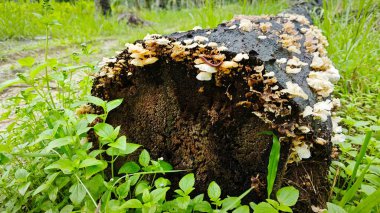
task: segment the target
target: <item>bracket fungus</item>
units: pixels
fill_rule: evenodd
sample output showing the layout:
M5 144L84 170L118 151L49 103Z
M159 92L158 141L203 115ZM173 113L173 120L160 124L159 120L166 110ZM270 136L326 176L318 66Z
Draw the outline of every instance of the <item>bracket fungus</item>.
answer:
M156 157L162 156L178 169L192 169L197 176L197 190L204 191L210 181L214 180L221 184L224 192L230 195L237 195L247 188L251 186L251 177L261 177L264 184L266 175L271 142L271 137L258 134L258 132L271 130L280 137L281 153L276 186L293 185L300 189L301 197L295 212L311 212L311 206L325 207L329 190L327 175L332 147L331 141L341 141L343 136L338 125L339 119L330 119L335 107L331 97L334 82L339 78L339 74L327 57L325 47L329 44L318 28L310 24L309 20L301 15L284 13L276 16L236 16L233 20L221 24L215 29L199 29L167 35L149 35L144 39L128 45L126 49L116 56L116 60L105 60L105 65L95 77L92 94L106 100L124 98L124 103L118 108L110 113L106 121L114 125L121 125L121 132L135 142L140 143ZM266 198L265 184L257 188L251 199L258 201ZM181 175L174 175L174 179Z

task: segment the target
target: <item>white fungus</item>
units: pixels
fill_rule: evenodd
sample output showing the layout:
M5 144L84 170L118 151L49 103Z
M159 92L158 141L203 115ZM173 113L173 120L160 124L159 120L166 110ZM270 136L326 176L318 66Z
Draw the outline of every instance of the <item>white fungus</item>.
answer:
M281 59L277 59L276 62L276 63L283 64L287 62L287 59L285 58L279 58Z
M210 73L216 73L217 71L218 70L214 67L207 64L198 64L200 65L195 65L196 69L197 68L201 71L202 71Z
M286 84L287 88L280 91L283 92L288 93L290 98L295 97L300 97L306 100L307 98L308 100L308 96L302 89L298 84L287 81Z
M201 71L196 77L199 81L210 81L212 78L212 73L206 72Z
M246 19L244 19L240 20L239 30L240 28L242 31L251 32L253 30L253 26L254 26L252 22L250 20Z
M236 62L239 62L244 59L248 60L249 59L249 55L245 53L238 53L232 60Z
M311 157L311 154L309 146L304 143L300 146L296 146L295 149L300 159L307 159Z
M195 36L194 39L195 42L205 42L209 40L207 37L201 36Z

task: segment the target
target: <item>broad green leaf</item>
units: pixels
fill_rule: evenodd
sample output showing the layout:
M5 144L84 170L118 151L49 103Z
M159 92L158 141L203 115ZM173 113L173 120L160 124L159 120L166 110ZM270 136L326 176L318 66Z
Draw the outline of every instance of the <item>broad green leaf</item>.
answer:
M112 199L112 200L108 201L106 205L105 212L110 213L121 213L123 209L121 205L121 201Z
M143 191L142 200L145 204L146 203L150 202L152 197L151 196L148 189L144 189Z
M106 106L106 102L99 98L94 96L88 96L87 98L88 102L94 104L98 106L104 107Z
M201 201L201 202L196 203L194 207L194 211L199 212L212 212L212 208L209 202L205 201Z
M291 206L295 205L298 199L299 195L299 191L295 188L292 186L286 186L288 187L284 187L278 190L276 194L277 200L278 200L280 204L287 206Z
M144 166L142 167L147 167L149 164L150 160L150 156L148 152L146 152L148 151L144 149L141 153L139 157L139 161L140 165Z
M88 179L91 177L95 174L102 171L107 168L108 163L105 161L100 161L100 164L95 165L86 167L85 170L85 178Z
M132 162L128 162L123 165L119 170L118 174L126 173L127 174L139 172L140 168L140 167L137 163L130 161Z
M277 213L279 212L268 203L264 202L262 202L260 203L259 204L255 206L254 211L256 213Z
M179 184L180 190L181 188L183 192L187 195L192 191L194 190L193 185L194 187L195 181L194 174L192 173L190 173L186 175L180 180Z
M102 165L104 162L101 160L99 160L95 158L88 158L84 160L80 163L79 168L81 168L97 165Z
M124 153L125 154L130 154L134 152L140 147L141 147L141 145L133 143L126 143L126 149Z
M149 190L150 189L149 182L145 181L141 181L136 185L135 190L135 196L137 196L143 193L144 190L147 189ZM131 182L132 184L132 181Z
M327 212L330 213L347 213L343 208L338 205L328 202L327 203Z
M278 138L274 133L273 136L273 142L269 158L268 168L267 181L267 195L269 199L270 197L270 196L272 192L274 183L277 175L278 163L280 156L280 143Z
M61 147L66 145L71 144L75 142L75 137L71 136L65 136L67 137L57 139L50 142L46 148L44 149L47 153L48 152L53 149L56 148Z
M110 125L106 123L99 123L94 126L94 130L97 135L103 138L109 138L112 134L114 130L114 128Z
M54 202L56 200L58 191L58 187L54 186L56 187L51 187L49 190L49 191L48 195L50 200Z
M229 197L223 200L222 207L222 211L228 211L233 209L239 206L242 199L251 192L253 188L250 188L247 190L242 194L238 197Z
M34 79L40 72L45 70L45 68L49 65L45 63L44 63L42 64L41 64L34 68L30 71L29 76L30 80L34 81Z
M71 193L69 197L72 202L76 205L79 205L83 200L86 195L86 191L83 185L78 182L79 183L74 184L69 190L70 194Z
M170 187L167 187L163 188L159 188L154 190L150 193L152 198L152 202L155 203L157 203L162 200L165 200L166 194L169 189L170 189Z
M30 57L26 57L18 60L18 63L23 67L29 67L33 66L34 62L35 64L35 60L34 58L29 56Z
M142 208L142 204L139 200L135 199L131 199L129 200L128 200L120 206L124 209L129 208L127 209L132 208L136 209L138 208Z
M106 106L107 112L109 112L119 106L123 101L123 99L115 99L117 100L113 100L107 103Z
M18 169L17 169L15 173L15 178L18 180L16 181L22 182L26 182L28 177L30 173L24 169L22 168Z
M288 206L283 205L279 205L277 208L279 210L283 212L293 212L291 208Z
M45 167L45 170L55 169L59 169L60 170L65 174L71 174L74 169L75 169L73 165L75 164L70 160L68 159L60 159L49 165L50 166Z
M249 206L248 205L244 205L242 206L241 206L234 210L232 213L250 213Z
M116 190L118 197L123 199L127 197L130 190L130 185L131 181L129 180L127 180L127 181L119 185Z
M50 187L52 183L55 179L60 173L61 172L55 172L57 173L50 174L48 177L47 181L41 185L33 192L32 196L34 196L39 193L45 190Z
M31 183L30 181L28 182L23 183L18 187L18 191L21 195L25 195L25 194L29 187Z
M159 178L155 180L154 184L156 188L161 188L171 185L170 179L169 181L168 179L161 177L159 177Z
M221 194L221 190L218 184L214 181L212 181L209 185L208 189L207 193L208 191L208 195L210 199L210 200L214 201L218 200Z
M190 202L191 201L190 196L185 196L183 197L179 197L175 199L175 200L177 204L180 209L186 209L188 206Z
M74 208L75 207L71 205L67 205L61 209L60 213L72 213L72 212Z
M239 205L240 207L241 199L238 198L240 197L228 197L224 199L222 205L222 211L226 212L227 211L231 210L238 207Z
M273 207L277 209L280 205L280 203L275 200L270 199L266 199L266 203L267 202L273 206Z
M163 171L169 171L173 170L173 169L172 165L165 161L161 160L157 161L159 162L160 166L161 167Z
M125 152L127 148L126 137L124 136L122 136L118 138L115 142L107 144L111 147L113 147Z

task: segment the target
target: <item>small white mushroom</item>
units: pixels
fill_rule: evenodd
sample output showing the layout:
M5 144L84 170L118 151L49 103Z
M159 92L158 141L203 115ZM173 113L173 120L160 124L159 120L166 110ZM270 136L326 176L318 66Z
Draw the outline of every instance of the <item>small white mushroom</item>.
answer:
M255 66L254 69L256 72L262 72L264 69L264 64L260 66Z
M206 72L202 72L202 71L195 77L200 81L210 81L212 78L212 73Z
M270 72L269 72L263 75L265 77L274 77L275 75L276 74L272 71Z
M324 139L319 137L316 139L316 143L322 145L328 144L326 143L328 142Z
M253 26L254 26L252 22L250 20L246 19L244 19L240 20L239 30L240 28L242 31L251 32L253 30Z
M194 39L195 42L205 42L209 40L207 37L201 36L195 36Z
M309 146L304 143L300 146L296 146L295 149L300 159L307 159L311 157L311 154Z
M308 64L306 63L305 63L300 60L295 56L293 56L293 58L288 60L287 63L286 69L286 73L289 73L294 74L298 73L302 70L302 66L306 66Z
M248 60L249 59L249 55L245 53L238 53L232 60L236 62L239 62L244 59Z
M238 67L238 63L237 63L233 61L224 61L220 66L220 67L225 69L234 68Z
M303 116L304 117L308 117L306 116L312 115L313 111L313 108L310 106L306 106L302 114Z
M308 78L306 79L309 86L314 89L317 93L317 94L322 96L323 97L327 97L333 92L334 86L329 80L329 76L325 73L327 72L317 72L311 71L309 74Z
M225 51L229 49L228 48L224 46L220 46L216 49L221 52L221 51Z
M191 49L192 49L198 46L200 44L196 43L193 43L189 45L184 46L186 47L184 48Z
M194 66L199 69L201 71L207 72L210 73L216 73L217 71L218 70L214 67L207 64L199 64Z
M193 39L186 39L182 41L187 45L189 45L193 43Z
M162 45L167 45L171 42L167 39L165 38L162 38L155 40L157 44Z
M287 59L285 58L279 58L281 59L277 59L276 62L276 63L283 64L287 62Z
M287 88L280 91L283 92L288 93L290 98L295 97L300 97L306 100L308 99L308 96L302 89L298 84L287 81L286 84Z
M309 133L310 132L310 128L309 128L306 126L299 126L298 129L303 133Z
M330 100L325 100L327 101L322 101L315 104L314 107L313 112L313 116L317 117L317 118L321 119L322 123L323 121L324 123L331 114L332 104Z
M218 46L219 45L215 42L209 42L207 45L207 46L212 47L214 48Z

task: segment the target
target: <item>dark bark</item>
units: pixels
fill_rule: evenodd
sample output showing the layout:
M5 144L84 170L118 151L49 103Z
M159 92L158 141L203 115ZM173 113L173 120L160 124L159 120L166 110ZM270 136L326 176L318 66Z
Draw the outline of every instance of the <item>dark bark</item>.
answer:
M324 207L328 198L329 186L327 175L330 162L331 144L331 121L330 117L324 122L300 115L305 108L328 98L322 98L308 86L306 79L311 70L309 66L304 66L301 73L291 74L285 72L285 65L279 65L275 59L297 57L303 62L311 64L313 57L305 48L304 38L301 28L311 29L304 19L300 20L282 16L272 17L238 17L229 23L219 25L216 29L192 31L168 35L171 44L163 45L149 45L147 41L135 42L152 51L159 60L152 64L139 67L132 65L131 53L126 50L117 56L117 63L108 63L96 77L92 91L93 95L109 100L124 97L124 103L109 115L107 122L116 126L121 125L121 133L126 135L133 141L141 144L150 151L153 158L162 157L173 165L175 169L192 169L197 179L196 192L205 192L209 183L214 180L220 184L225 195L238 195L251 186L251 177L258 177L261 183L249 197L248 200L261 201L266 198L266 182L267 168L272 141L271 137L258 134L263 131L273 130L281 139L281 155L275 189L291 184L300 190L300 199L294 211L299 212L311 212L311 205ZM210 42L216 42L219 46L223 44L229 49L221 52L225 55L224 61L231 61L237 53L249 53L249 60L239 61L239 67L231 69L229 73L218 71L211 81L200 81L196 79L197 71L194 67L194 60L199 59L199 55L209 56L217 54L213 48L199 46L193 49L185 49L190 53L182 60L173 56L173 47L176 41L182 42L187 39L192 39L196 36L206 36ZM301 54L293 53L282 45L279 36L284 29L282 24L290 22L294 24L297 35L303 37L299 40ZM262 30L258 27L249 32L237 29L228 29L234 24L238 25L242 18L250 19L255 24L271 22L272 28L265 34L267 39L258 39L258 35L263 35ZM289 160L294 157L294 145L298 139L311 146L311 157L295 164ZM285 94L280 94L269 88L278 86L280 90L286 88L289 81L297 83L308 96L307 99L290 97ZM310 127L311 131L305 134L296 128L301 125ZM262 76L274 71L275 79ZM318 137L327 141L324 145L317 143ZM261 65L265 65L262 72L254 69ZM182 174L172 175L173 180L177 180ZM214 64L219 61L210 57Z

